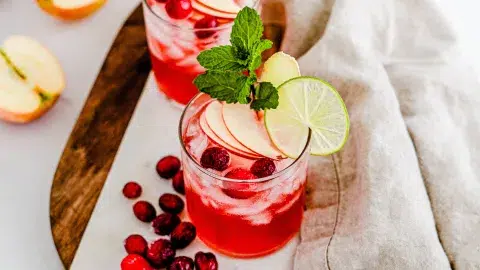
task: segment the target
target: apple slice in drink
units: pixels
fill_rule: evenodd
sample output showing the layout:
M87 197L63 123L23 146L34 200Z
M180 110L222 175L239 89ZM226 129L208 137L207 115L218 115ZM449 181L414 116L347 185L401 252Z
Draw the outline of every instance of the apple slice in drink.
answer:
M260 158L261 156L255 152L246 147L236 140L234 136L230 133L225 124L222 113L222 104L217 101L213 101L208 105L203 114L205 118L206 123L211 130L220 140L220 141L229 146L230 147L225 146L225 148L230 149L234 149L234 152L240 153L244 156L247 156L253 158ZM203 131L208 135L208 129ZM215 141L214 137L211 139Z
M200 3L215 10L228 13L234 13L234 14L238 13L241 9L233 0L196 0Z
M276 87L280 86L283 83L293 78L301 76L299 67L297 61L291 56L282 52L278 52L269 57L268 59L264 64L260 78L260 82L270 82Z
M230 132L239 142L260 155L273 159L280 159L285 157L272 143L265 128L262 117L259 117L254 110L250 109L249 105L243 104L223 104L223 118L226 126Z
M29 122L43 115L56 101L62 92L65 86L65 81L63 71L56 58L45 48L35 40L24 36L12 36L5 41L0 49L0 118L9 122L24 123Z
M193 9L205 14L220 18L235 19L235 18L237 14L235 13L229 13L216 10L204 5L201 3L197 1L193 0L191 3Z
M231 152L235 153L240 156L246 157L247 158L256 159L260 158L260 156L251 154L240 150L235 148L228 144L216 135L214 131L210 128L207 122L205 114L202 114L199 121L200 122L200 126L201 128L208 137L213 141Z

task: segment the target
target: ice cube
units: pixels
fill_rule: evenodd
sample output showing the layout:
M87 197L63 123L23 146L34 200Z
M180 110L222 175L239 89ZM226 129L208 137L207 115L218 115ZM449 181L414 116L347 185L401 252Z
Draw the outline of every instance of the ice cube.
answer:
M185 56L185 52L178 46L172 43L172 44L169 45L165 52L165 56L174 60L178 60L184 58Z
M264 212L254 215L245 216L244 219L249 221L254 225L261 225L270 223L273 217L273 215L267 211L264 211Z
M188 55L181 60L176 63L177 66L184 67L191 67L198 66L199 64L196 58L198 56L195 54L192 54Z

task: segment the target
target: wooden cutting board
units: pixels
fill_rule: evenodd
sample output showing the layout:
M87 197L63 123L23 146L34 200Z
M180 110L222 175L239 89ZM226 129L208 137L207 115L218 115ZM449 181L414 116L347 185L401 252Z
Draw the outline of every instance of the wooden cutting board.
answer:
M53 181L50 198L50 216L51 228L55 244L64 265L68 270L70 266L92 212L109 171L118 148L143 89L151 68L146 40L142 9L138 6L121 28L108 54L86 102L75 125L59 162Z
M128 18L117 35L71 134L60 160L53 181L50 198L50 219L53 238L58 252L65 267L69 269L91 216L129 122L141 95L151 69L151 65L148 53L142 9L140 4ZM274 42L274 48L263 56L265 57L278 50L283 35L284 27L276 22L265 26L265 36Z

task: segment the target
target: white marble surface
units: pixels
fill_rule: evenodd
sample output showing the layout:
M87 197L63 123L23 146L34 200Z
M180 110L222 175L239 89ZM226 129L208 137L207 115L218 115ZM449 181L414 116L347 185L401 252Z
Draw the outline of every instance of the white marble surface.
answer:
M0 0L0 41L5 39L9 34L25 34L37 38L50 48L59 58L65 70L68 84L64 95L52 111L36 122L23 126L0 123L0 269L9 269L21 270L25 269L48 270L62 269L51 237L49 221L49 196L51 182L60 156L73 126L118 28L138 2L138 0L125 1L117 0L110 0L103 9L93 16L79 22L65 23L52 18L40 11L33 1L19 0ZM450 15L454 26L458 31L461 45L477 71L480 71L480 38L478 34L480 2L471 0L452 1L440 0L443 4L446 13ZM145 155L143 162L152 162L162 154L168 152L177 153L178 149L172 144L158 152L147 152L148 147L138 149L134 146L152 143L159 150L158 139L144 129L128 128L133 137L128 144L122 142L121 151L133 157ZM154 129L153 119L164 112L172 110L158 106L161 97L151 90L143 96L151 95L151 102L142 102L143 119L139 119L138 124L149 125ZM130 166L127 161L124 172L129 176L150 180L152 171L141 167L153 165L140 162L139 166ZM88 268L76 260L75 269L119 269L110 267L102 268L94 264L96 257L89 253L85 253L79 256L85 256L83 260L92 262ZM114 188L126 180L118 172L110 174L107 186ZM122 219L114 223L107 217L100 216L96 222L106 228L120 227ZM111 241L114 245L103 245L116 254L121 247L113 237ZM162 130L167 137L174 138L177 129L168 128ZM118 211L124 211L129 203L118 204ZM164 116L169 119L177 118L179 111ZM116 162L129 160L127 156L120 155ZM105 196L113 200L114 193ZM120 234L128 229L119 229Z

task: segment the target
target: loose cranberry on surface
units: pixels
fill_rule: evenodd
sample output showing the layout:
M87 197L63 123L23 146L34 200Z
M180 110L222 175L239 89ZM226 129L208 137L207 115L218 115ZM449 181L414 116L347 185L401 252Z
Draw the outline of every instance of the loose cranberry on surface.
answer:
M174 259L176 252L174 248L173 249L172 244L169 240L163 239L159 239L152 243L148 249L146 256L148 260L154 267L159 268L163 268L168 266Z
M156 211L152 204L146 201L139 201L135 203L133 207L133 211L136 217L140 220L144 222L151 222L156 216Z
M147 242L144 238L143 236L136 234L132 234L126 238L124 242L124 246L128 254L132 254L145 255L148 248L148 246Z
M174 19L184 19L188 17L192 11L192 7L191 2L190 0L170 0L166 3L165 7L166 11L169 16L170 17Z
M180 170L172 179L172 185L175 191L183 195L185 194L184 176L183 171L184 170Z
M195 29L208 29L217 27L219 23L215 17L207 15L203 18L197 21L196 22L194 26ZM208 30L199 30L194 32L199 39L204 39L209 37L213 35L216 31Z
M276 167L273 160L268 158L262 158L256 161L255 161L250 170L254 175L260 178L265 177L272 175L275 171Z
M196 235L196 228L192 223L188 222L181 222L173 231L171 234L171 241L173 246L178 249L181 249L186 247L195 239Z
M122 260L121 265L121 270L154 270L146 260L141 256L137 254L129 254Z
M129 182L127 183L126 183L122 191L125 197L131 199L137 198L141 196L142 190L141 186L138 183L134 182Z
M177 157L173 156L168 156L164 157L158 161L156 166L156 170L159 176L165 179L168 179L173 177L179 170L181 165L180 161Z
M168 270L193 270L194 268L194 262L191 258L184 256L179 256L178 258L177 256L167 269Z
M209 168L214 169L218 171L222 171L226 169L227 169L230 159L229 153L224 148L218 147L210 147L204 151L201 157L201 165L205 168Z
M251 172L250 171L243 168L235 168L226 174L225 177L228 178L242 180L247 180L256 179L257 177Z
M168 193L164 193L166 194L161 195L159 199L159 205L161 209L165 212L167 212L173 214L178 214L182 212L184 208L185 204L180 196L174 194Z
M198 270L218 270L218 263L214 254L209 252L205 253L200 251L196 253L195 258L195 269Z
M159 235L169 235L175 228L175 227L179 225L181 221L179 217L177 215L168 213L163 213L158 216L153 220L152 227L154 228L154 232Z

